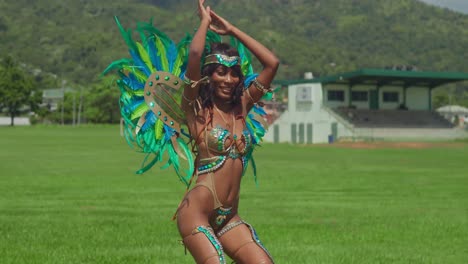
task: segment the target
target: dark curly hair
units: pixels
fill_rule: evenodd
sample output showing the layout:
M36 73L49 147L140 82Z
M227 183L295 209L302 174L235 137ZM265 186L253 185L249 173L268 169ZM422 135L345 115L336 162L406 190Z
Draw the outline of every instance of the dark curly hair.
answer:
M200 90L199 94L201 98L201 103L203 108L212 108L214 100L215 92L216 87L210 82L201 84ZM230 68L236 72L237 76L239 76L239 82L234 91L230 102L233 106L241 103L241 97L243 92L244 86L244 80L245 78L239 65L236 65ZM212 54L223 54L229 56L239 56L238 51L227 43L212 43L209 52L205 52L205 56ZM221 64L208 64L202 68L202 77L206 76L210 77Z

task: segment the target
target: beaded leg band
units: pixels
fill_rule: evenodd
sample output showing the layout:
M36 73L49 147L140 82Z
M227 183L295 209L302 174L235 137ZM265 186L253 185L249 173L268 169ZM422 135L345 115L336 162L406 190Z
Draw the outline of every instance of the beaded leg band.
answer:
M270 259L272 263L274 263L273 258L265 247L260 240L253 226L242 220L238 220L240 221L233 222L227 225L216 234L218 238L237 226L244 224L248 227L252 235L252 237L255 243L267 254Z
M274 263L273 259L269 252L265 247L261 241L260 240L255 230L252 225L248 224L249 223L244 222L245 225L247 225L251 232L252 236L253 239L258 246L263 249L270 259L272 263Z
M203 233L214 247L218 255L219 263L222 264L226 264L226 259L224 255L223 249L221 244L216 237L211 227L203 226L198 226L192 231L192 235L199 233Z
M244 224L244 222L243 220L239 220L228 224L221 229L216 235L219 238L227 232L234 228L235 227L239 225Z

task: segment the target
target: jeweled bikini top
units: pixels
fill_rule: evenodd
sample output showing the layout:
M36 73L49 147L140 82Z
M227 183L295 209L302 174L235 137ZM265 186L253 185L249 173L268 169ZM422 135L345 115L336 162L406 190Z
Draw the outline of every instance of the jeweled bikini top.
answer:
M246 154L250 152L253 146L251 136L248 130L244 129L239 139L236 135L233 135L226 129L218 125L211 129L211 131L207 131L205 126L205 142L208 152L217 155L212 157L201 159L198 169L198 174L202 174L214 171L221 167L225 162L227 158L236 159L241 158L243 166L245 167L246 159ZM233 130L235 131L235 121Z

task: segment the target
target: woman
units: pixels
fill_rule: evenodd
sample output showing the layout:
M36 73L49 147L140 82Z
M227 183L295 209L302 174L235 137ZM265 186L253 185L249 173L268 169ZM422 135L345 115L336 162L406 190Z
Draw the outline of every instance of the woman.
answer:
M186 195L179 206L177 214L177 224L184 244L189 250L197 263L225 263L224 252L237 263L273 263L272 259L257 237L252 227L241 219L238 213L240 183L244 168L245 155L252 147L250 135L246 133L245 118L249 111L269 89L268 88L276 73L279 63L274 54L261 44L231 24L204 5L204 0L198 0L198 9L201 21L190 46L188 63L185 78L186 86L183 93L182 108L185 112L191 136L195 143L197 171L197 183ZM213 44L208 55L204 57L206 36L209 29L221 35L231 35L244 44L263 66L263 69L248 87L244 87L244 77L241 71L239 53L227 44Z

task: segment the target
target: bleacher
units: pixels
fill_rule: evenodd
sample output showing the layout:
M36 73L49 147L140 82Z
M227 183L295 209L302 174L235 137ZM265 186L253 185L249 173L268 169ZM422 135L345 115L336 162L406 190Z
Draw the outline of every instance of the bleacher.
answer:
M453 126L450 122L436 112L417 110L374 110L364 109L342 108L335 108L334 111L340 116L353 125L358 128L452 128Z

